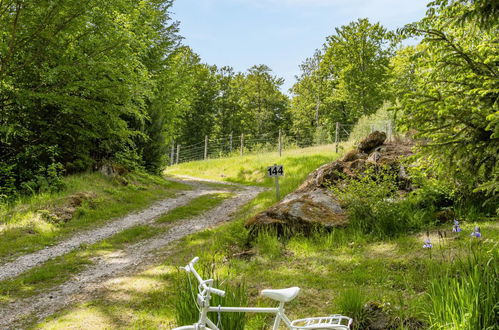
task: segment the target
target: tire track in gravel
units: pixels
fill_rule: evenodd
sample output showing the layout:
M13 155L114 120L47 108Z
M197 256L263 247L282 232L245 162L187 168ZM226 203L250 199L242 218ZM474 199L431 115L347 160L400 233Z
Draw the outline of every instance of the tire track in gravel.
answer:
M177 207L185 205L193 199L202 195L215 193L226 192L225 190L216 190L195 181L188 181L183 182L195 187L195 190L178 193L176 197L165 199L154 203L147 208L110 221L100 227L84 231L77 233L69 239L35 252L23 255L11 262L0 265L0 281L8 279L17 276L30 269L51 259L68 253L78 248L83 244L92 244L100 241L131 227L141 224L147 224L153 221L160 216Z
M0 329L18 329L23 328L23 323L26 319L33 318L40 320L53 314L71 304L88 299L100 289L105 288L106 280L134 272L151 264L158 259L158 250L163 247L192 233L212 227L232 219L233 215L244 205L256 197L264 189L259 187L241 187L243 190L236 191L234 197L227 200L217 207L203 214L175 224L165 233L129 246L106 257L95 260L96 263L66 282L48 292L42 293L37 296L15 301L10 304L0 308Z

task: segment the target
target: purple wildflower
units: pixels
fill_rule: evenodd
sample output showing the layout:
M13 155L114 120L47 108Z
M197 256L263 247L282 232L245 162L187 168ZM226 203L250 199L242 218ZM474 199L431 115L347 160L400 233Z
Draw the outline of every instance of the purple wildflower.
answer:
M431 242L429 238L428 237L425 241L425 245L424 243L423 248L426 248L431 249L433 247Z
M455 219L454 220L454 225L452 231L452 232L456 232L458 233L462 231L461 227L460 229L459 221Z
M477 226L476 225L472 233L471 234L472 237L480 238L481 236L480 228Z

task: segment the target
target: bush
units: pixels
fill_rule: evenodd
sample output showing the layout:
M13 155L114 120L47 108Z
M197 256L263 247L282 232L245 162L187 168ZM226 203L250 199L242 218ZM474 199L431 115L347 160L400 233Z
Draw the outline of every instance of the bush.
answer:
M3 162L0 162L0 202L7 199L12 197L16 192L16 188L15 184L16 182L15 175L13 172L14 165L9 165Z
M175 279L174 285L176 294L174 301L175 316L177 325L191 325L198 321L199 317L198 305L195 303L198 292L197 288L199 283L191 274L180 270ZM225 297L221 297L217 295L212 295L210 303L211 306L230 306L235 307L248 305L248 298L246 294L246 286L244 282L234 282L228 279L222 280L221 273L216 271L214 264L205 264L198 267L198 271L203 279L214 278L213 287L226 291ZM246 317L244 313L220 313L220 329L245 329ZM218 322L218 313L209 313L209 317L216 325Z
M381 239L395 236L400 233L404 233L419 230L433 221L434 208L432 203L421 208L420 202L426 200L418 193L413 193L405 198L400 198L397 194L396 174L388 169L380 169L377 171L368 169L360 178L346 179L341 183L331 188L342 204L346 207L350 226L355 229Z

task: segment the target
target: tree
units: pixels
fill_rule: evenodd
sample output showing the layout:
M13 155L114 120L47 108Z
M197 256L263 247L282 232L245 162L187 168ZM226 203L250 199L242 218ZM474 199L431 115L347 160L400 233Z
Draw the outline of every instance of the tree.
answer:
M260 135L278 131L279 128L285 128L289 122L288 103L288 98L279 90L284 82L284 79L272 76L270 68L265 65L255 65L249 69L245 77L244 88L242 103L244 114L244 122L245 132L256 135Z
M217 70L217 78L219 89L219 94L215 103L215 120L214 135L218 137L225 137L231 134L240 135L244 130L244 115L241 100L243 94L244 82L245 78L243 74L234 72L233 68L225 66Z
M388 67L395 45L393 35L378 23L372 24L366 19L359 20L335 29L336 33L327 38L321 69L326 71L335 83L334 90L327 102L336 108L332 111L341 113L342 122L353 123L362 115L368 115L374 113L389 97L387 86L390 71Z
M417 130L419 136L429 141L422 149L423 154L432 161L439 174L455 183L456 189L462 193L471 194L472 192L487 191L491 199L497 199L499 171L498 153L499 147L499 113L498 109L499 83L499 58L497 48L498 22L485 19L482 24L476 25L469 13L480 13L484 1L459 2L455 1L434 1L430 6L424 19L414 24L407 25L402 32L409 35L422 37L421 44L410 58L415 63L412 89L404 88L400 94L401 124Z
M325 127L331 128L329 117L329 107L325 100L333 91L332 87L334 83L325 74L325 70L321 70L322 53L317 49L313 57L307 59L300 65L301 75L296 77L297 81L291 89L293 96L291 102L292 132L303 140L312 141L317 130L321 130Z
M34 178L47 175L49 166L60 163L69 173L91 168L103 161L113 160L128 164L141 163L137 143L146 138L144 127L149 117L147 105L155 89L155 73L161 64L156 62L167 54L176 37L166 11L172 2L155 0L136 2L121 0L100 1L94 0L25 1L15 0L0 3L0 135L1 167L9 168L16 186L31 189L35 185Z

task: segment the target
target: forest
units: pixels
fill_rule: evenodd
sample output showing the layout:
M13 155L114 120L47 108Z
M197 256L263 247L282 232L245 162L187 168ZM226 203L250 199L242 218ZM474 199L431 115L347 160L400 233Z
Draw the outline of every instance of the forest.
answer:
M98 1L94 0L27 1L8 0L0 2L0 193L2 200L43 190L57 189L62 175L97 169L105 163L119 164L128 170L143 169L158 174L168 162L171 142L190 144L229 134L274 134L280 129L299 138L312 138L318 134L332 136L335 122L354 124L361 116L373 114L382 107L390 109L389 116L397 120L401 131L411 132L428 142L421 151L424 159L432 163L432 170L456 183L458 194L477 196L483 200L497 194L499 134L498 95L498 7L496 2L483 0L467 1L436 0L430 3L425 17L396 31L389 31L380 24L361 19L337 28L300 67L301 72L289 95L281 89L283 79L274 75L271 68L263 64L254 65L245 72L236 72L230 67L217 67L206 63L187 45L183 44L178 22L172 20L169 13L173 1L155 0L131 2L123 0ZM406 46L403 41L408 38L416 38L418 44Z

